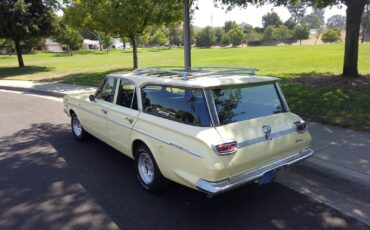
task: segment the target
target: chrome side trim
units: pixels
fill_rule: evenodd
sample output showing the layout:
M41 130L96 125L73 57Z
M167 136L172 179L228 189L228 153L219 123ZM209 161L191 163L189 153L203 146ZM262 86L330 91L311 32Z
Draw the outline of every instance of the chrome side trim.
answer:
M179 145L176 143L165 140L154 135L138 129L134 128L131 130L133 130L147 136L152 138L156 140L166 144L174 147L190 154L197 157L202 158L204 157L200 154L190 149L188 149Z
M125 128L132 129L132 127L127 125L123 123L121 123L119 122L108 118L107 120L113 123L123 127Z
M239 148L242 148L251 145L266 141L268 141L263 135L262 137L258 137L253 139L244 141L239 143ZM269 137L273 139L296 132L296 129L294 128L291 128L277 132L274 133L269 135Z
M85 108L79 105L73 104L75 103L65 102L65 104L68 104L76 107L80 109L85 111L86 112L90 113L99 117L106 120L107 119L106 116L102 116L101 114L95 113L95 112Z
M192 155L201 158L203 158L203 155L196 152L192 150L181 146L176 143L165 140L154 135L138 129L119 122L100 115L90 110L86 109L79 105L73 104L75 103L66 102L65 103L79 108L87 112L91 113L104 119L111 122L124 127L132 130L154 139L161 142L174 147Z
M254 181L261 177L266 173L270 171L278 169L282 167L289 166L293 164L303 160L313 155L314 151L310 149L306 149L302 151L297 153L296 153L284 158L262 166L240 174L225 180L214 182L212 182L200 179L197 181L196 185L198 189L207 193L211 195L218 194L227 191L231 190L249 182Z

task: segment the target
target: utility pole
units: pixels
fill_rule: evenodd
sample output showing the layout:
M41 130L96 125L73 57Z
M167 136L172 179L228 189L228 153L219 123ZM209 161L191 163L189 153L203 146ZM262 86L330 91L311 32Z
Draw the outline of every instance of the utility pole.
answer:
M191 34L190 31L190 17L189 4L189 0L184 0L184 19L183 23L184 41L184 64L185 70L191 70L191 45L190 38Z

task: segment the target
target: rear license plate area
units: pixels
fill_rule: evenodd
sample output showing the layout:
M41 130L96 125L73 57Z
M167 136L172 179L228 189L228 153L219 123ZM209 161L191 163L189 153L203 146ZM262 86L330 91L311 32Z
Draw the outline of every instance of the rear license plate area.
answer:
M259 184L260 186L268 184L272 182L276 177L276 173L273 171L268 171L270 172L266 172L259 180Z

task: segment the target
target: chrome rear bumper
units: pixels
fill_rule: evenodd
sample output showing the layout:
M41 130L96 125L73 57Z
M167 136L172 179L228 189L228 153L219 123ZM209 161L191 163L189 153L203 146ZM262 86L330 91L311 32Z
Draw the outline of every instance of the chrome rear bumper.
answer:
M289 166L300 161L305 159L313 155L314 151L311 149L306 149L302 151L289 156L279 160L271 163L237 175L228 179L216 182L212 182L199 179L196 184L198 189L211 195L219 194L220 193L231 190L242 185L256 180L261 177L267 172L278 169L282 167Z

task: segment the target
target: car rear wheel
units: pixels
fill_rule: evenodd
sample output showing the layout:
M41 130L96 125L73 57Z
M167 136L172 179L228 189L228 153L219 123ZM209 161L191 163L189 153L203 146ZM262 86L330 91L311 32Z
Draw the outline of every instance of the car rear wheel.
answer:
M141 145L136 149L135 162L136 160L137 177L142 187L146 190L155 193L159 193L164 191L168 189L169 185L169 181L165 178L164 178L159 169L153 156L147 146Z
M89 135L83 128L81 124L79 119L76 114L73 113L71 116L71 123L73 136L78 140L81 141L85 141L89 136Z

